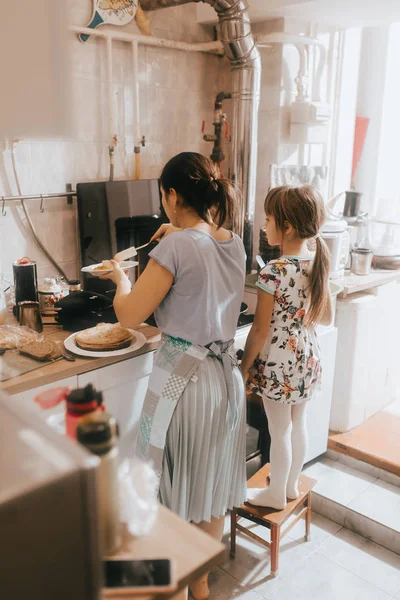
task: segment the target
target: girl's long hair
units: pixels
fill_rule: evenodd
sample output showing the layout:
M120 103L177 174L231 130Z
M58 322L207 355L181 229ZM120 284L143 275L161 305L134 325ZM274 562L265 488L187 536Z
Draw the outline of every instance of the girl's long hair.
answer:
M287 223L292 226L300 240L307 240L316 237L316 250L309 278L309 306L305 320L306 325L316 323L323 314L329 300L329 292L328 281L330 258L328 247L324 241L317 235L326 218L325 204L321 195L316 188L310 185L297 186L297 187L285 185L271 189L265 199L265 214L273 216L278 231L284 232Z

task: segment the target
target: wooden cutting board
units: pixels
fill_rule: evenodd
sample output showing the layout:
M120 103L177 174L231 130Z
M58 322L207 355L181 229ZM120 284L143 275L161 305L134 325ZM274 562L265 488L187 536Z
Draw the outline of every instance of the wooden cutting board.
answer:
M105 24L122 26L131 22L135 16L138 5L138 0L93 0L93 14L87 27L93 29ZM79 38L82 42L86 42L89 38L89 35L85 34L79 34Z
M2 382L42 367L53 362L51 361L38 361L22 355L16 350L8 350L4 355L0 357L0 381Z

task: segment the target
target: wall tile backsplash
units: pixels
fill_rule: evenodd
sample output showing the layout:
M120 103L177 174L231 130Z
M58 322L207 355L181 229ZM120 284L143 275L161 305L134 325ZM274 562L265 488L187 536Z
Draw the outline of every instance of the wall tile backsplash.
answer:
M206 133L212 133L213 109L216 94L222 90L229 91L231 78L229 63L226 58L203 53L187 52L139 45L140 120L141 134L146 136L146 146L141 153L141 178L157 178L166 161L179 151L196 151L210 156L212 144L202 141L201 121L206 120ZM109 179L108 145L110 141L106 50L104 41L93 37L83 44L71 33L70 52L72 68L72 87L74 126L68 139L23 139L16 144L15 151L18 176L23 194L62 192L67 184ZM259 229L264 223L263 203L269 184L269 165L279 162L282 120L281 115L283 56L281 45L261 49L262 65L261 96L259 120L258 160L254 240L254 252L258 250ZM132 52L130 43L113 42L113 81L114 129L119 141L115 150L115 179L134 178L133 101ZM76 204L68 205L65 199L45 200L45 213L39 213L40 201L30 200L27 205L39 237L70 278L79 277L80 272ZM37 261L39 277L57 274L55 269L36 246L19 207L7 205L7 217L0 216L0 272L10 279L13 261L25 254ZM195 4L189 4L149 13L153 36L190 42L214 40L214 27L200 25L195 22ZM18 194L11 162L10 140L0 140L0 195ZM88 0L70 0L71 23L84 26L90 21L92 3ZM284 22L278 19L253 25L256 34L283 30ZM222 164L224 176L229 176L229 143L224 140L226 159ZM223 104L229 120L233 119L231 100ZM137 25L133 22L122 30L138 33Z
M144 46L139 45L140 112L141 134L146 136L146 146L141 153L141 176L145 178L158 177L163 164L178 151L191 150L210 155L211 145L202 141L201 122L204 118L211 128L213 104L222 83L229 79L229 65L225 59L217 56ZM74 127L69 139L23 139L14 146L18 177L23 194L60 192L65 190L66 184L87 181L106 180L109 174L108 147L110 136L105 41L93 38L83 44L71 33L71 59L73 75L72 86ZM76 204L68 205L65 199L52 199L44 202L45 213L40 214L40 201L27 200L28 209L39 237L70 278L79 276L79 250L78 246ZM115 178L121 179L134 177L132 61L131 45L120 42L113 42L113 92L115 115L115 129L119 139L115 154ZM21 208L10 204L6 206L7 216L0 216L0 271L9 279L11 275L13 261L25 254L38 262L39 277L57 273L34 243ZM148 14L155 36L192 42L213 40L213 29L195 23L195 6L191 4ZM0 195L16 195L17 191L11 160L10 140L0 140ZM86 25L91 15L92 3L88 0L71 0L71 23ZM124 31L139 32L133 21Z

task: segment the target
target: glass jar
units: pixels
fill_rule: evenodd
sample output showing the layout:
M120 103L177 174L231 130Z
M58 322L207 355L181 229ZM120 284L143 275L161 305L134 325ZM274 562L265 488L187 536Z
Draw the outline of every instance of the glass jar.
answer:
M70 280L69 283L69 291L70 295L71 293L80 292L81 290L81 282L78 280Z
M40 309L41 314L48 314L54 312L54 304L60 299L61 295L61 287L57 284L56 279L51 277L43 278L43 283L39 287L38 294Z

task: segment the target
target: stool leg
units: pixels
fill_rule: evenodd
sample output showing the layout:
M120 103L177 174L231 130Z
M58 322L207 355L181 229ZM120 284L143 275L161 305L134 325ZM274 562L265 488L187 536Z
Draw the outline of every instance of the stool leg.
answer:
M305 534L305 541L310 541L311 539L311 535L310 531L311 525L311 492L309 492L307 496L307 510L305 520L306 531Z
M230 557L233 558L235 557L236 547L236 531L237 517L237 513L236 509L232 509L230 519L231 517L231 542Z
M271 577L274 578L278 576L279 572L279 562L280 540L280 527L277 525L271 525Z

